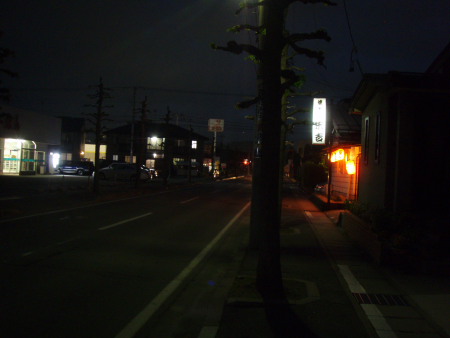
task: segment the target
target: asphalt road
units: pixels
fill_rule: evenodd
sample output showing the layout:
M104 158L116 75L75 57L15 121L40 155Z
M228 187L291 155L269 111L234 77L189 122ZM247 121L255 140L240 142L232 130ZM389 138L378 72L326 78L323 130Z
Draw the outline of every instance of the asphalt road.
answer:
M225 272L227 264L233 264L239 260L233 258L234 252L220 252L228 258L219 260L211 254L230 233L235 235L240 231L235 224L240 216L247 213L251 187L245 181L231 180L159 191L144 195L129 196L117 200L89 203L80 200L78 204L72 202L64 208L64 199L60 198L61 211L48 209L38 214L22 214L0 223L0 256L1 260L0 283L0 332L3 337L131 337L149 323L184 284L194 277L200 266L207 265L209 259L214 259L216 272L211 272L208 284L214 286L218 269ZM37 198L45 199L45 195L37 194ZM78 178L84 183L88 178ZM20 194L16 188L18 199Z

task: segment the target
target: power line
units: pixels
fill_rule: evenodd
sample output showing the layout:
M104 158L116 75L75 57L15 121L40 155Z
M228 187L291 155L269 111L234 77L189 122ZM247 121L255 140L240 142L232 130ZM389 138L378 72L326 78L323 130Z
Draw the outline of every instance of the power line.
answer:
M241 93L228 92L210 91L196 90L180 89L158 87L138 86L108 86L108 88L115 89L124 89L128 90L136 88L141 90L158 91L178 93L218 96L246 97L251 97L255 94ZM90 87L30 87L28 88L10 88L11 91L63 91L67 92L72 91L87 91L91 89Z
M363 75L363 73L361 65L357 56L354 59L354 55L357 55L357 50L356 45L354 40L350 22L347 7L346 0L343 1L344 5L344 9L346 16L346 21L348 26L349 32L350 37L352 42L352 49L350 59L350 71L353 71L353 64L355 61L357 65L361 75Z

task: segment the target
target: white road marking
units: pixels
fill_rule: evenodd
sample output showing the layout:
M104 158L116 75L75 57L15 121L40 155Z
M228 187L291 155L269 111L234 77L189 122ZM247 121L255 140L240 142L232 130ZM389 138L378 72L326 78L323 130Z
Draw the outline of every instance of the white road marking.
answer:
M361 307L365 313L375 330L377 334L380 338L397 338L397 336L388 323L383 315L379 310L377 306L373 304L361 304ZM355 277L347 265L338 265L339 270L346 282L349 288L352 293L367 293L363 286L359 282Z
M205 257L214 246L223 236L226 232L245 211L250 205L249 201L231 220L207 246L182 270L165 288L161 290L159 294L138 314L117 334L115 338L132 338L145 324L161 306L174 292L183 282L195 268Z
M0 201L13 200L21 199L24 197L14 196L6 196L8 197L4 197L0 198Z
M313 216L311 212L309 211L304 211L304 212L307 216L309 218L313 218Z
M350 266L344 265L338 265L339 270L347 283L351 292L354 293L366 293L366 291L364 288L354 276L349 267Z
M76 240L80 238L78 237L74 237L63 241L57 242L57 245L63 245Z
M193 198L180 202L180 204L185 204L190 202L199 198L199 196Z
M129 197L102 202L85 205L68 208L49 211L38 213L27 215L9 219L0 220L0 223L10 223L15 221L34 217L39 216L43 216L72 211L82 209L90 208L98 206L116 203L123 201L134 199L142 198L141 194L136 196ZM169 189L166 191L162 191L150 194L148 196L153 196L170 193Z
M121 225L135 220L138 219L148 216L152 214L152 212L148 213L138 216L132 218L126 219L122 221L109 225L98 228L99 231L105 230Z

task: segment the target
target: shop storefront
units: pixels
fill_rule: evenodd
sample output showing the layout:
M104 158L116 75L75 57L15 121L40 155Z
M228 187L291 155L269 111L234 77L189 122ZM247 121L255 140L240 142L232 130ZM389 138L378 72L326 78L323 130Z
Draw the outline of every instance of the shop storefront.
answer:
M10 106L2 105L0 115L0 174L25 175L44 174L49 171L48 164L51 159L49 155L54 148L60 148L61 140L61 119L56 117L46 115Z
M41 173L43 167L45 168L45 151L37 151L36 143L33 141L20 139L4 138L0 138L1 162L1 171L5 174L30 174Z

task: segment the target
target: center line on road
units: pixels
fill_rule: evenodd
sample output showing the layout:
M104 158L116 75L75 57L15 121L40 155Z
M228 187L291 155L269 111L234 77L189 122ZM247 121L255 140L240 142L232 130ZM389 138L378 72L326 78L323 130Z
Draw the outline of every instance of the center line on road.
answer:
M199 196L193 198L180 202L180 204L185 204L190 202L199 198Z
M109 225L98 228L98 230L106 230L120 225L126 223L142 218L148 216L152 214L152 212L148 213L138 216L132 218L126 219L122 221Z
M137 333L162 305L184 281L195 268L205 257L209 252L243 213L247 210L250 205L249 201L228 223L205 248L180 272L150 303L138 314L117 334L115 338L129 338L134 337Z

